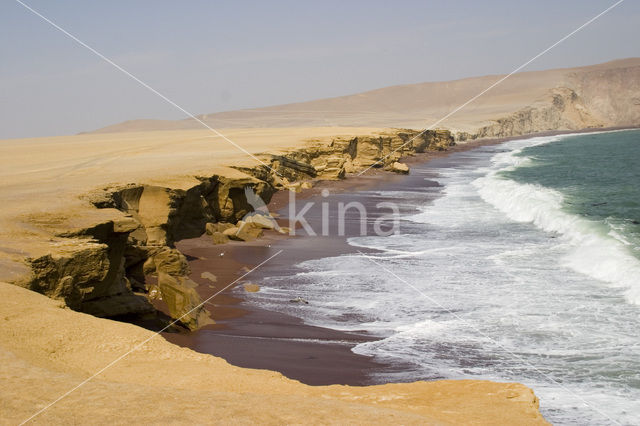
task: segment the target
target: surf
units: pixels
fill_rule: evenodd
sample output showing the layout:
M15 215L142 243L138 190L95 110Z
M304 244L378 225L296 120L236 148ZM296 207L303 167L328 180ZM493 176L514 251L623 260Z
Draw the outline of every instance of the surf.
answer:
M573 248L561 261L562 264L605 283L626 289L625 296L630 303L640 304L640 261L630 252L628 244L609 223L596 220L589 220L566 211L564 207L564 197L561 192L535 184L520 183L504 176L505 172L512 171L522 167L531 167L534 159L520 156L524 148L544 144L557 143L563 140L563 137L533 139L529 142L515 142L511 145L522 146L508 152L496 154L491 158L492 164L485 176L477 179L473 182L483 200L497 208L513 221L530 223L547 232L556 234Z

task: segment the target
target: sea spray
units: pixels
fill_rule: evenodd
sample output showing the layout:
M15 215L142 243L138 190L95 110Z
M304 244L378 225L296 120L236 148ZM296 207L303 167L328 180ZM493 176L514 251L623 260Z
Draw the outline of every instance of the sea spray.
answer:
M531 167L534 162L533 158L522 156L523 147L509 152L496 154L492 159L493 164L486 176L476 179L473 183L484 200L493 205L513 220L521 222L529 222L548 232L556 233L574 248L563 259L563 263L577 271L586 274L604 282L627 289L626 296L631 303L640 304L640 260L629 251L630 243L612 229L611 224L600 220L591 220L566 211L564 196L559 191L536 184L518 182L505 176L505 172L512 172L522 167ZM533 140L525 147L533 147L562 140L563 138L553 137Z

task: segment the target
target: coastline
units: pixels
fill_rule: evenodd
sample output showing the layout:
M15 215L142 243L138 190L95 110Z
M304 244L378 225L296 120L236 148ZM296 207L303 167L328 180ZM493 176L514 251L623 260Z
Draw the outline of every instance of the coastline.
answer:
M479 380L442 380L367 386L308 386L272 370L235 367L219 357L202 354L174 344L144 328L122 322L98 318L65 308L63 303L14 285L0 283L0 291L7 302L0 311L5 320L1 323L0 344L7 380L6 392L0 392L0 401L12 409L9 418L19 422L38 412L47 401L54 401L65 392L89 380L84 392L75 392L39 416L43 422L96 422L95 412L104 413L104 418L125 421L139 420L141 410L148 410L144 420L151 422L201 422L230 415L241 421L276 423L309 421L308 413L312 411L314 421L332 423L337 420L359 422L399 422L408 424L473 422L480 425L517 420L522 424L547 424L539 411L539 401L531 389L519 383L502 383ZM319 332L326 338L339 339L341 345L331 354L329 350L315 375L326 374L328 366L336 375L318 383L341 382L335 378L349 371L344 381L364 383L367 372L361 361L353 361L354 354L342 344L344 335L322 329L305 327L288 316L285 321L290 331ZM312 196L324 187L336 192L353 190L355 178L326 182L301 195ZM251 318L235 306L231 310L215 309L221 323L226 320L236 325ZM372 175L401 180L399 175L374 170L362 178L362 188L370 187ZM246 346L238 350L239 340L237 336L219 343L240 352L255 353L255 346ZM235 279L238 266L245 267L250 264L244 256L224 264ZM253 243L230 243L244 249L252 244L264 251L267 238ZM216 302L234 304L238 295L227 293ZM286 200L275 196L271 205L284 209ZM338 356L343 356L342 369L331 363ZM277 236L276 243L302 240ZM106 370L114 360L120 360L116 368ZM365 363L368 369L378 367L368 359ZM301 357L299 351L293 354L297 363ZM51 333L50 324L56 324L56 333ZM276 356L271 359L282 364L284 360ZM313 345L310 349L315 352L320 345ZM105 371L96 378L96 371Z
M255 274L251 274L207 303L207 307L216 323L191 332L175 333L162 333L163 337L170 342L199 352L221 357L235 366L271 370L283 373L286 377L312 385L348 384L353 385L367 385L367 371L381 366L369 358L351 353L350 348L358 343L372 340L371 335L344 332L304 324L302 320L292 316L244 304L242 295L236 291L246 282L257 283ZM178 249L190 259L191 279L200 284L196 290L204 301L237 279L248 270L272 255L278 250L279 244L289 240L278 235L273 235L247 243L232 243L212 246L207 235L200 238L177 243ZM202 273L215 269L217 280L213 283L201 278Z
M45 413L43 418L51 420L74 419L96 419L80 415L74 407L111 413L120 419L137 418L142 407L162 405L164 411L151 414L146 418L165 422L173 419L172 413L184 410L188 401L219 401L227 407L207 411L192 405L193 411L187 418L196 421L220 416L222 412L237 415L237 410L245 405L247 392L256 395L255 404L256 412L244 412L242 419L265 420L263 413L272 419L309 420L273 407L302 407L299 395L309 395L307 404L315 410L320 406L330 407L327 421L338 415L343 419L402 419L407 423L475 421L481 423L518 420L523 424L546 423L539 411L538 400L531 389L516 383L501 383L476 380L441 380L360 387L336 386L307 386L288 379L274 371L239 368L230 365L220 358L197 353L175 345L161 338L155 338L148 347L134 353L119 364L118 368L92 381L91 388L96 400L88 399L84 393L74 394L68 401ZM99 318L66 309L61 302L13 285L0 284L0 289L10 302L1 309L4 317L1 345L9 358L5 367L18 374L11 374L8 389L25 389L26 394L4 393L0 399L16 409L11 414L18 420L38 411L44 401L53 400L141 342L154 337L152 332L130 324ZM432 159L503 140L483 140L459 145L446 152L438 152L427 158L418 154L402 161L408 163ZM346 190L354 189L354 178L337 182L324 182L302 196L317 194L322 187L339 187L344 185ZM149 401L137 399L108 399L113 395L148 395ZM378 170L365 174L364 181L377 175L395 179L396 175ZM222 310L217 311L231 323L238 311ZM273 200L278 209L285 207L284 201L276 196ZM50 384L45 392L33 392L44 384ZM166 396L176 392L183 396L179 400ZM23 378L38 377L36 386ZM245 396L242 405L234 404L240 395ZM221 343L235 346L238 338ZM239 295L226 293L231 303ZM52 334L49 325L54 323L58 332ZM361 375L347 379L356 382L363 379ZM157 388L159 392L149 393L149 386ZM244 266L248 264L247 259L240 258ZM323 418L316 412L315 419ZM244 352L252 350L246 345Z
M177 248L191 259L192 279L200 284L198 291L204 300L251 268L281 249L290 254L286 259L275 259L261 270L255 272L216 297L211 310L216 324L190 333L162 333L171 342L200 352L222 357L235 366L278 371L288 377L310 385L343 384L358 386L376 384L370 373L402 369L402 365L381 364L369 357L353 353L351 349L359 343L379 339L364 332L344 332L327 328L306 325L303 318L268 310L247 302L248 294L237 290L244 282L259 283L270 274L275 274L297 263L311 259L357 252L346 241L346 237L312 237L301 234L291 238L270 232L266 237L247 243L232 242L224 245L212 245L207 235L194 239L177 242ZM449 158L453 154L518 139L577 133L586 133L627 129L590 129L578 132L570 131L547 132L519 137L479 140L456 145L445 151L434 151L405 158L401 161L422 172L419 178L373 169L361 176L349 176L339 181L324 181L296 195L296 199L319 203L325 200L335 211L335 203L331 202L334 195L344 193L350 194L350 200L363 201L359 191L381 189L397 185L401 189L424 184L424 173L437 174L437 167L429 167L432 160ZM279 219L286 217L288 202L288 191L278 191L268 206L271 212L277 212ZM200 275L208 269L217 271L218 284L205 283ZM355 235L357 224L347 224L347 235ZM325 198L320 195L324 189L332 194ZM295 289L291 288L291 297L295 298Z

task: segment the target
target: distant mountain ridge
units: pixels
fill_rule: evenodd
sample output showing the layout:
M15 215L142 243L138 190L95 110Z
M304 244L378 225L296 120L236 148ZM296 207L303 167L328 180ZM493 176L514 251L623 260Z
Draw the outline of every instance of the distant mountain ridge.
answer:
M640 58L629 58L589 66L516 73L465 107L437 125L470 137L511 136L549 130L569 130L593 127L632 126L640 124ZM360 126L408 128L427 128L505 76L490 75L449 81L392 86L351 95L283 105L199 115L199 119L216 128ZM193 119L173 120L139 119L113 125L91 132L96 133L190 129L201 128L202 124Z

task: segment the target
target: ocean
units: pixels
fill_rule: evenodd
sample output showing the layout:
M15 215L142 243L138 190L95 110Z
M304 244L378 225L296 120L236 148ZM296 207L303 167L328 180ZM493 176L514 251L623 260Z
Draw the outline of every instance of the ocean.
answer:
M640 131L633 130L530 138L459 152L412 169L412 174L440 184L402 190L365 190L364 196L414 204L401 212L400 233L388 237L357 236L347 239L353 252L299 262L288 272L264 277L262 291L248 296L249 303L295 315L311 324L342 330L365 330L381 339L360 344L353 351L399 367L376 372L375 382L445 379L483 379L520 382L534 389L541 402L542 415L555 424L640 424ZM298 295L310 301L309 305L287 303L293 287Z

